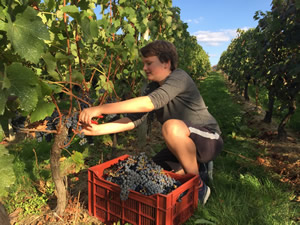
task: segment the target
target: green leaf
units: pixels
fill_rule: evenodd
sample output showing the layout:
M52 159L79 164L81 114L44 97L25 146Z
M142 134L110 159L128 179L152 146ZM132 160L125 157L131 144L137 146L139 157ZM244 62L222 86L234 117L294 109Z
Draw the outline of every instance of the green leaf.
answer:
M13 169L13 163L14 157L11 155L9 155L8 150L2 145L0 145L0 181L1 179L0 186L0 197L7 196L8 193L7 188L12 185L15 181L16 178Z
M38 100L38 94L40 90L38 84L38 80L36 76L33 71L23 66L19 63L14 63L7 67L7 77L10 81L11 82L11 86L9 90L10 94L17 96L20 100L20 105L21 109L27 112L34 110L37 104Z
M0 7L0 13L1 11L0 16L0 20L5 20L5 17L7 9L4 9L1 5Z
M125 42L127 47L130 49L134 46L135 42L135 39L132 35L128 34L127 34L124 39L124 43Z
M1 123L0 125L0 141L2 141L4 139L5 135L4 131L3 130Z
M97 21L93 21L95 20L91 21L90 22L90 28L91 34L93 38L97 38L98 36L98 28L99 30Z
M106 76L102 75L100 75L99 78L100 78L97 84L97 88L94 90L98 91L103 88L105 90L109 92L110 93L112 93L113 84L109 79L108 82Z
M5 110L5 106L7 101L7 96L5 92L3 91L1 91L0 94L0 115L3 115Z
M2 90L7 89L9 89L11 86L9 79L5 76L3 80L2 86Z
M112 19L112 23L114 27L115 25L115 28L118 28L120 25L120 20L118 19Z
M101 27L105 29L109 24L109 21L107 19L103 18L99 20L97 20L97 24L100 28Z
M46 6L47 6L48 10L50 10L54 8L55 6L55 0L46 0L44 1Z
M91 5L89 4L94 4L89 2L89 1L79 1L76 3L81 10L88 10Z
M60 167L61 173L62 175L66 175L71 174L75 172L76 173L78 172L85 167L84 162L84 157L86 156L81 153L76 151L73 151L72 155L61 162L61 169Z
M79 83L81 83L82 82L84 77L81 72L77 71L78 70L73 70L72 73L72 82ZM66 81L68 82L70 81L69 76L70 75L66 76Z
M0 30L7 31L7 23L3 22L5 21L0 20Z
M125 7L124 10L125 13L130 17L131 16L135 16L136 14L135 10L133 8L129 7Z
M132 26L131 24L128 24L124 26L125 30L129 32L129 34L131 34L133 36L135 32L135 30Z
M87 41L91 41L92 39L91 29L90 29L91 27L90 20L86 17L82 18L81 19L81 28L83 32L83 38Z
M71 55L68 56L68 55L61 54L63 53L58 52L55 56L55 58L61 62L62 63L67 63L69 59L70 60L72 60L75 58Z
M79 83L81 83L82 82L84 77L82 73L76 70L74 70L72 74L72 81Z
M16 20L12 23L9 19L8 30L7 35L13 46L15 51L22 57L29 61L34 62L32 63L37 63L44 51L45 45L44 41L50 39L49 33L45 24L43 24L41 18L37 16L37 11L30 7L27 7L25 11L17 15Z
M81 14L81 20L80 18L81 24L81 28L83 32L83 37L88 41L92 40L92 38L97 38L98 36L98 22L89 18L91 15L87 12L83 12L85 13Z
M79 15L79 12L78 8L74 5L67 5L69 6L65 6L61 8L62 12L67 13L78 13Z
M30 118L30 120L33 124L33 122L41 120L48 116L50 116L54 110L55 106L52 102L48 103L50 102L39 101L37 105L36 110L33 111Z
M79 20L79 9L74 5L67 5L69 6L65 6L61 8L61 11L64 13L70 14L69 15L77 20Z
M53 79L58 80L59 80L59 77L57 71L56 73L56 68L57 66L55 57L50 54L50 52L48 52L44 54L43 53L42 57L44 60L46 64L47 68L47 70L49 74Z
M82 164L83 166L84 162L83 154L79 152L75 151L72 156L71 155L73 161L77 164L81 165Z
M49 94L54 93L56 94L61 92L62 88L62 87L55 84L51 84L44 82L42 82L41 85L42 91L44 96L45 95L51 95Z
M167 24L171 24L172 22L172 17L171 16L167 16L166 18L166 22Z

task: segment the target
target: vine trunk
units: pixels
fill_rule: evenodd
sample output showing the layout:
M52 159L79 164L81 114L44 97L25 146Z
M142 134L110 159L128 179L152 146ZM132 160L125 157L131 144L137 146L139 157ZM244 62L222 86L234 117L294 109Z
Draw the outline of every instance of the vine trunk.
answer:
M50 159L52 178L56 189L57 205L55 210L58 215L62 215L66 207L67 199L66 200L67 194L66 186L61 175L60 168L60 161L62 148L60 147L64 145L66 138L67 140L68 131L66 127L62 126L60 130L55 136L51 151Z

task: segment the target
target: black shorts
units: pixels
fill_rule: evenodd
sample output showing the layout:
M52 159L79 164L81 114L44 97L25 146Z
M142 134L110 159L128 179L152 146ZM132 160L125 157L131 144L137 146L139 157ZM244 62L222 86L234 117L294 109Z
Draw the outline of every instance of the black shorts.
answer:
M193 141L195 143L197 155L197 161L200 168L200 163L206 163L210 161L214 160L221 151L223 147L223 141L221 136L217 133L213 132L206 128L199 125L194 125L190 123L185 122L188 127L190 131L190 137ZM168 148L165 148L159 152L152 158L155 163L161 166L166 170L173 171L178 171L182 169L182 168L176 157L171 153Z

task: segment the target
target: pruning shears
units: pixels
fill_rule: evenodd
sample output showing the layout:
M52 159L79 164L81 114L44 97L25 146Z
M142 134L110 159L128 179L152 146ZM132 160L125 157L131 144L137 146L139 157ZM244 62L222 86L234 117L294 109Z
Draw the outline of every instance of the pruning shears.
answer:
M102 115L98 116L97 115L97 120L91 120L91 123L94 124L98 124L98 119L101 119L105 117Z

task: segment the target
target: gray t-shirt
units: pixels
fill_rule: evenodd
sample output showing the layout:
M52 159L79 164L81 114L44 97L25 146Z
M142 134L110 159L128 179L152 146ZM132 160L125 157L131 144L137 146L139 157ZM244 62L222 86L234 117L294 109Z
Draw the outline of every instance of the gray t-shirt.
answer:
M207 128L212 131L221 134L221 132L217 122L214 117L210 114L200 93L198 88L190 76L184 71L180 69L176 69L169 75L161 86L156 82L149 83L143 94L149 96L155 108L154 111L158 120L161 124L170 119L177 119L189 122L195 125L200 125ZM135 127L139 126L146 117L148 113L133 113L126 116L134 122Z

